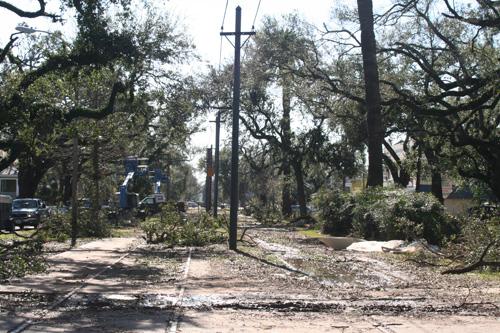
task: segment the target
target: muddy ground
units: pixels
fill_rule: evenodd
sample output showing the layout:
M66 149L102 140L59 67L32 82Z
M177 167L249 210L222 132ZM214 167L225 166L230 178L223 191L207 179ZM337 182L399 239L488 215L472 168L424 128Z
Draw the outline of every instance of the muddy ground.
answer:
M46 273L9 281L0 287L0 331L25 332L327 332L489 332L500 331L500 287L498 277L485 278L475 274L442 276L437 268L420 266L395 254L334 251L305 236L285 228L256 228L247 230L237 252L228 251L224 244L189 249L147 245L138 238L117 238L90 242L70 251L57 253L49 258L50 270Z

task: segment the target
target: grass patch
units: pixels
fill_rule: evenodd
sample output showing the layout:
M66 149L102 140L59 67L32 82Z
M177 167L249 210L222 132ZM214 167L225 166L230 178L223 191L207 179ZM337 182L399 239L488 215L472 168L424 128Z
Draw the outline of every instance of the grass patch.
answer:
M135 237L139 234L141 233L140 229L136 227L113 227L111 230L111 237L118 238L128 238Z
M496 281L500 282L500 273L498 270L497 272L491 271L487 271L487 270L485 271L475 272L474 274L481 278L481 279L489 281Z
M321 230L315 229L301 229L303 230L298 230L298 233L307 237L312 238L316 238L322 237L326 236L319 231Z
M20 237L13 233L0 233L0 241L12 241L14 240L19 241L24 239ZM35 229L31 229L33 230L16 230L17 234L27 237L31 236L35 231Z

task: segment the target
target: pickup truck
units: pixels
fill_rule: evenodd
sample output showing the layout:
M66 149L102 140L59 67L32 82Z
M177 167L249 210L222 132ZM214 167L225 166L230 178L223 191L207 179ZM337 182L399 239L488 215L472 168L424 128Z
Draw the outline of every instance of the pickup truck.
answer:
M22 229L27 225L31 225L36 228L49 214L47 207L44 202L40 199L34 198L23 198L13 200L12 205L12 209L10 217L10 222L13 227L18 226Z

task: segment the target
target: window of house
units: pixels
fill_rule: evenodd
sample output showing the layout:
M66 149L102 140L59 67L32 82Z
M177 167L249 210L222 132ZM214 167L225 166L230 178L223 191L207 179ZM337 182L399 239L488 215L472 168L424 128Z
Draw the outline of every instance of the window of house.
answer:
M14 179L4 179L0 180L0 192L3 192L16 193L17 187L17 181Z

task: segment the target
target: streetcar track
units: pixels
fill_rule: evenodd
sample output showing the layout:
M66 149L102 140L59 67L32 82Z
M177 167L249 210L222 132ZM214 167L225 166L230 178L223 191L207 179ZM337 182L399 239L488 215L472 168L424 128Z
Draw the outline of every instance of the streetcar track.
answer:
M11 329L6 333L20 333L24 331L28 328L37 323L43 320L42 318L46 316L48 312L57 308L63 303L69 299L79 291L89 285L90 282L118 263L124 259L128 256L140 246L135 246L133 249L129 250L112 263L104 267L84 280L80 285L72 289L68 292L57 299L44 309L39 312L35 310L31 314L36 318L30 319L26 319L12 329Z
M166 332L171 333L176 333L178 328L181 317L181 311L179 310L182 306L183 298L184 300L185 286L181 284L186 280L188 275L192 256L192 247L189 248L188 257L185 266L184 272L181 280L180 281L180 288L179 293L176 299L172 304L172 308L174 309L174 319L171 324L169 329L167 328Z
M264 250L269 250L273 251L279 260L287 267L291 269L301 273L309 277L313 280L321 285L325 285L329 283L329 279L323 279L316 277L313 273L297 269L294 265L290 264L283 256L283 251L272 250L275 246L288 248L300 251L301 250L291 246L285 246L278 244L269 243L261 239L256 237L251 237L255 244ZM367 321L370 322L373 327L383 333L398 333L392 329L385 324L379 321L377 321L367 316ZM403 282L408 283L409 281L398 276L393 274L386 274L392 277ZM369 269L378 276L381 273L371 268ZM375 262L380 263L377 259ZM265 247L261 246L265 243Z

